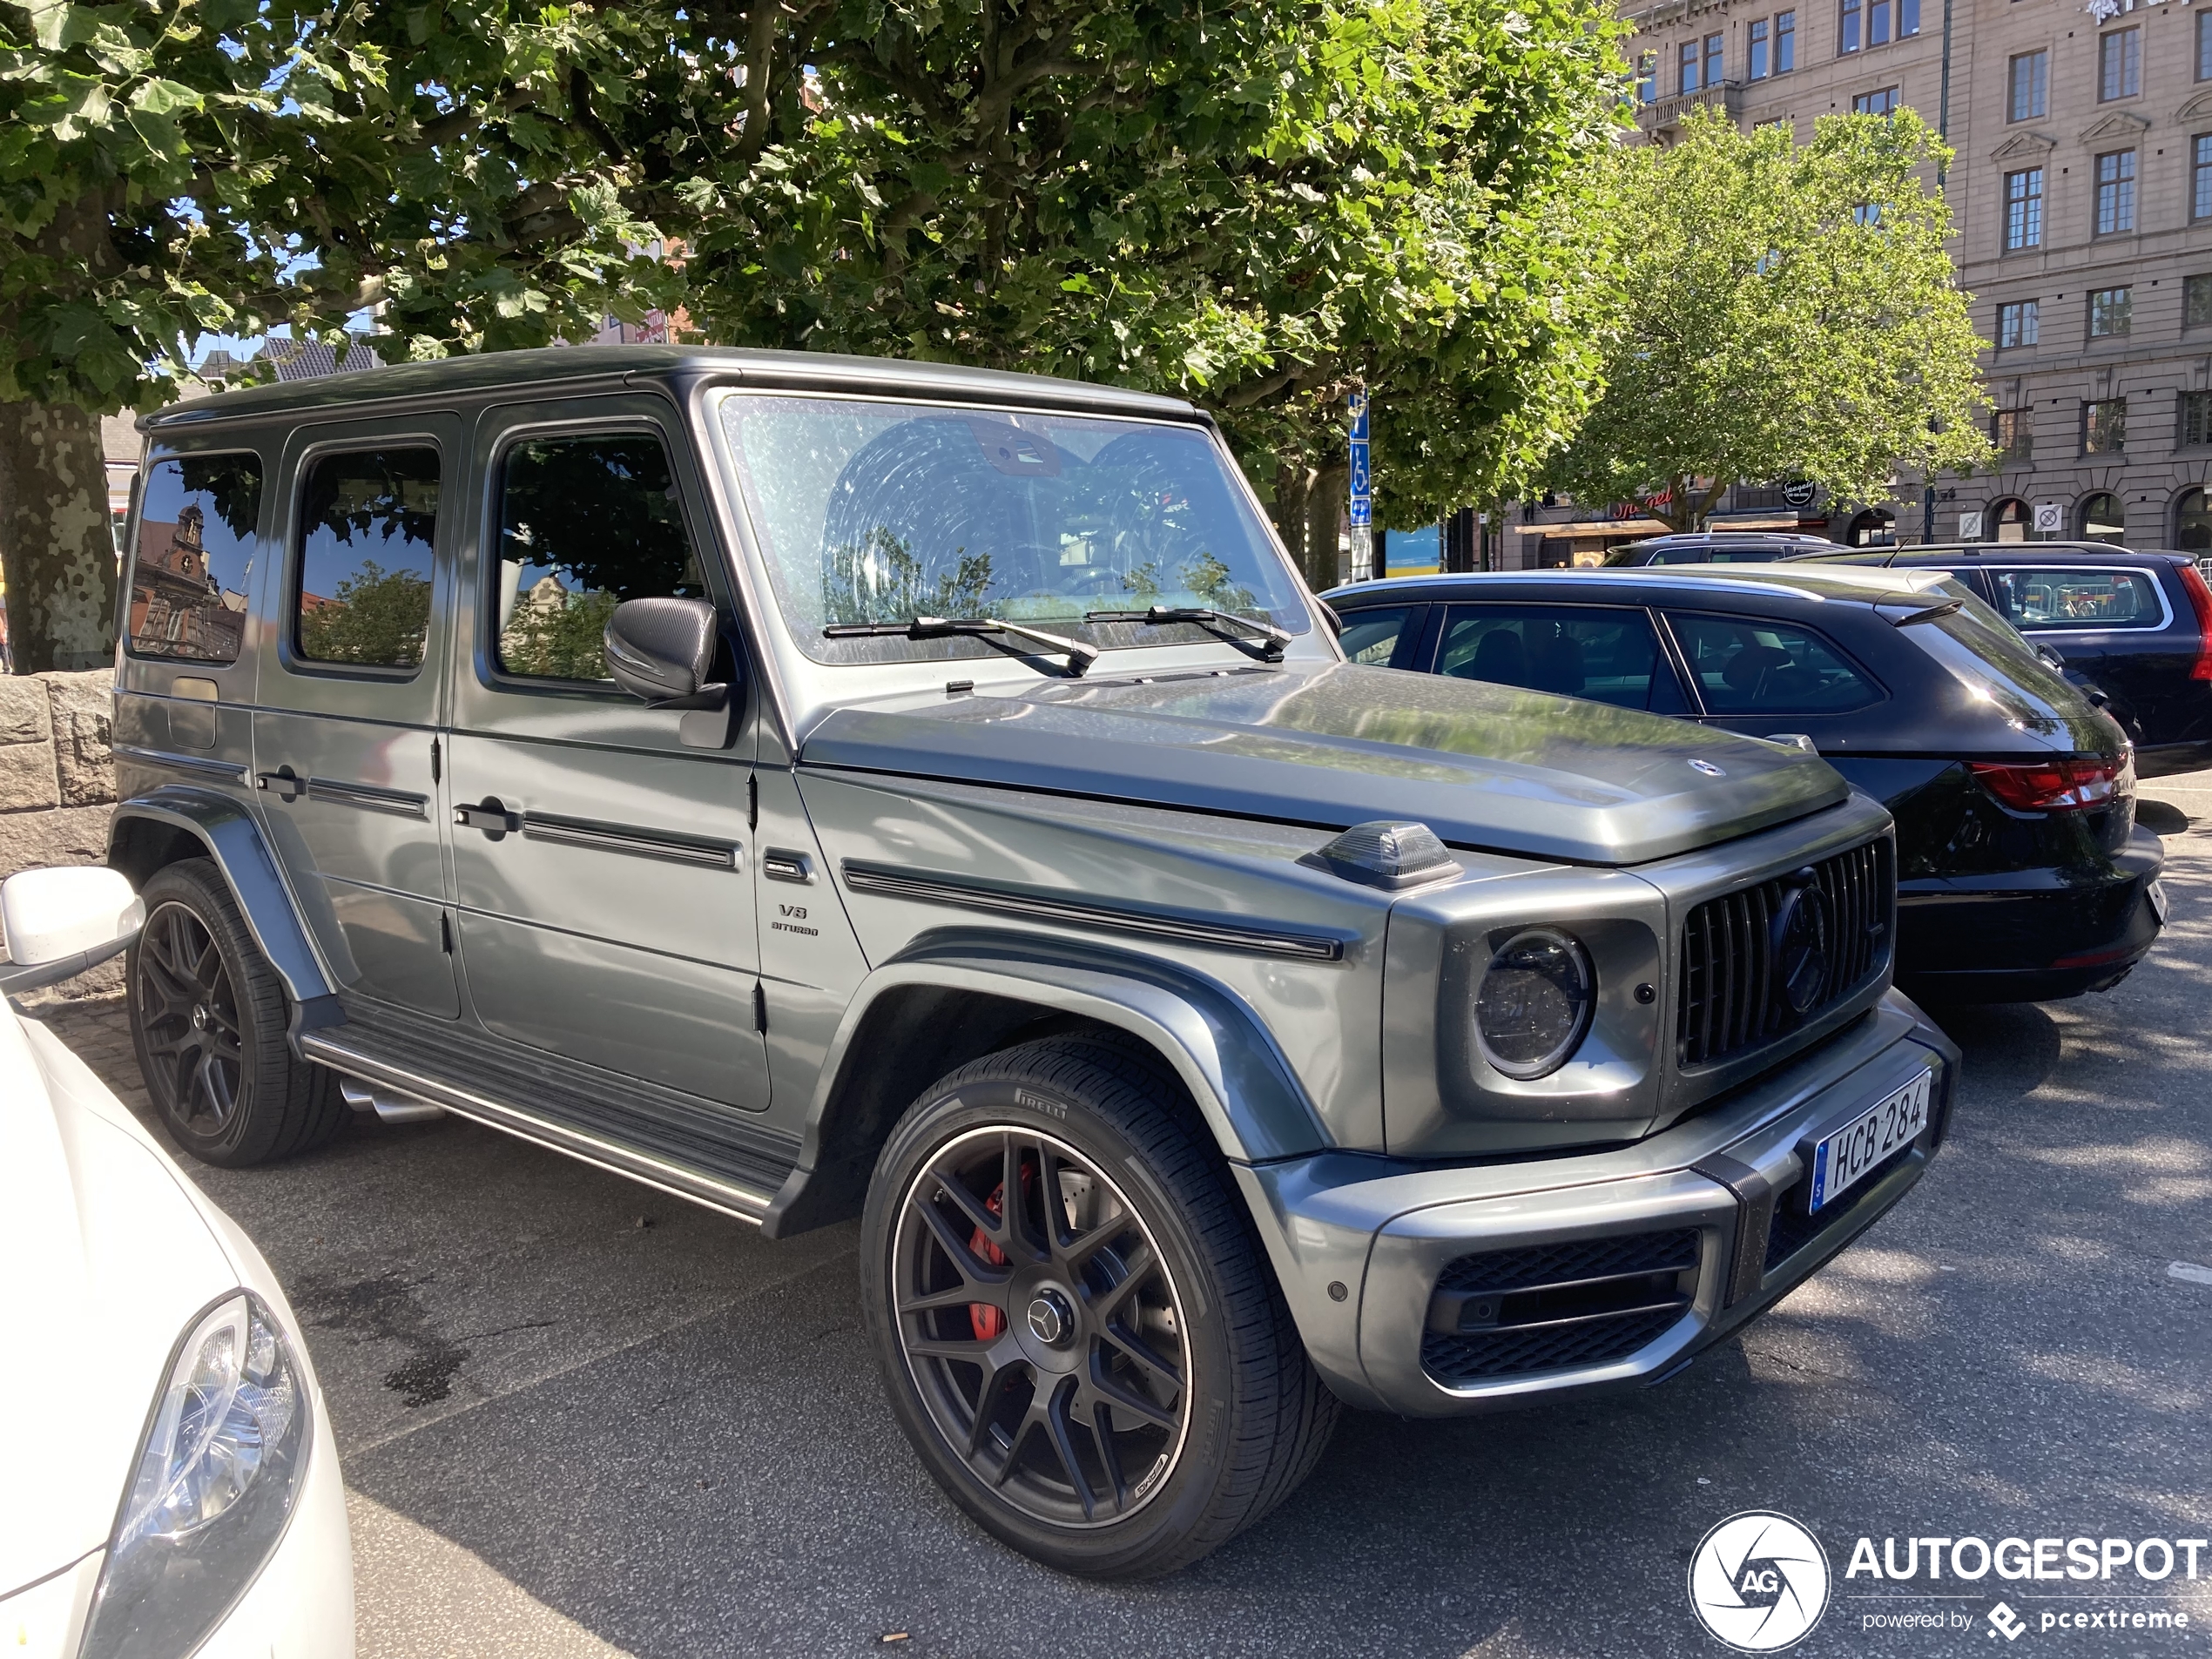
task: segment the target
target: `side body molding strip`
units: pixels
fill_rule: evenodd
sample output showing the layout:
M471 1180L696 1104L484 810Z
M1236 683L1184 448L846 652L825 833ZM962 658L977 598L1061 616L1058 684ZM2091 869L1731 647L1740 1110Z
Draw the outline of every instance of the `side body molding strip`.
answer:
M110 829L109 863L139 881L143 877L131 867L124 848L131 823L149 822L197 838L224 873L250 930L296 1005L295 1031L334 1022L341 1017L334 989L301 923L294 904L258 826L243 806L219 792L184 785L164 785L146 794L123 800L115 809Z

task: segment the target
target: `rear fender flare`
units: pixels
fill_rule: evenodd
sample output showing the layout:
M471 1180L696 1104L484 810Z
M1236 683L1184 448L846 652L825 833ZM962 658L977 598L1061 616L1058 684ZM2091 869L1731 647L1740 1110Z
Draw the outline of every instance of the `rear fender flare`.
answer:
M258 826L244 806L223 794L187 786L167 785L118 804L111 821L108 862L140 883L153 872L132 867L133 825L151 825L192 837L222 873L255 941L294 1004L293 1032L337 1022L340 1016L334 988Z

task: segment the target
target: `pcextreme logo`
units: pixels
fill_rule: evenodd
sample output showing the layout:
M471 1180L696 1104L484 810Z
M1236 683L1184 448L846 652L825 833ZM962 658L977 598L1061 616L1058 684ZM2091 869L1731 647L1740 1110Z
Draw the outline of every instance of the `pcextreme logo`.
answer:
M1689 1595L1692 1608L1710 1635L1730 1647L1748 1653L1771 1653L1791 1647L1812 1631L1828 1606L1831 1570L1818 1539L1795 1520L1773 1512L1752 1511L1730 1516L1709 1531L1693 1554L1689 1574Z

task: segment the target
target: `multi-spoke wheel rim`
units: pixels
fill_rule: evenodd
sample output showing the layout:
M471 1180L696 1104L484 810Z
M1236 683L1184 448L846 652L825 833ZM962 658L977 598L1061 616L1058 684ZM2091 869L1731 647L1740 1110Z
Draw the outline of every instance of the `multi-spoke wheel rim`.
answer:
M229 972L208 927L188 907L173 902L161 905L146 921L137 954L137 996L150 1087L173 1124L204 1137L219 1135L232 1120L241 1092L244 1067L240 1020Z
M937 1150L907 1187L893 1244L893 1317L908 1369L945 1443L981 1483L1023 1514L1059 1526L1104 1526L1132 1514L1163 1490L1182 1452L1187 1430L1190 1366L1186 1322L1172 1277L1156 1240L1121 1189L1082 1154L1054 1136L997 1126L968 1132Z

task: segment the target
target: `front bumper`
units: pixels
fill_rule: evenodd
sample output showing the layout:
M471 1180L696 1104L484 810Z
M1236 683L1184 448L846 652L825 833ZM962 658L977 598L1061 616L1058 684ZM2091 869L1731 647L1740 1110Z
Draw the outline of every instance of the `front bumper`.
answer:
M1419 1170L1357 1155L1330 1154L1237 1170L1312 1359L1346 1402L1415 1417L1464 1414L1656 1380L1765 1310L1866 1229L1917 1182L1946 1132L1959 1051L1895 991L1858 1024L1684 1123L1625 1148L1585 1155ZM1798 1147L1810 1130L1876 1103L1925 1072L1932 1074L1929 1123L1919 1136L1816 1217L1795 1202L1805 1172ZM1453 1264L1472 1255L1502 1262L1508 1251L1520 1261L1558 1261L1554 1279L1595 1272L1635 1293L1595 1311L1573 1302L1547 1317L1468 1342L1456 1335Z

